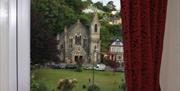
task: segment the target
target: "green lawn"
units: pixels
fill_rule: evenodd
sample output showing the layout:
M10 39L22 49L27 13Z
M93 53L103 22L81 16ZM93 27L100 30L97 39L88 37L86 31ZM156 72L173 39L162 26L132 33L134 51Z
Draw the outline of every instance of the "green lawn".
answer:
M91 78L92 78L92 70L83 70L83 72L75 72L74 70L60 69L37 69L39 70L34 70L33 73L35 76L35 80L44 84L50 89L55 89L57 87L57 83L59 79L70 78L74 78L78 80L78 82L73 90L74 91L87 91L87 90L82 88L83 85L88 85L88 79ZM102 71L95 71L95 84L97 84L100 88L101 91L121 91L117 89L119 89L119 85L121 85L122 84L121 79L124 78L124 73L118 72L117 73Z

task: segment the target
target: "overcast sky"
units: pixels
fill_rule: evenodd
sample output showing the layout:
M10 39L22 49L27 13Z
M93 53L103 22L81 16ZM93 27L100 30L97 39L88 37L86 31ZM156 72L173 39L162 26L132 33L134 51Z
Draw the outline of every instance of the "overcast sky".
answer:
M120 0L92 0L93 2L97 2L98 1L103 2L104 5L108 3L106 2L113 1L115 6L116 6L116 9L120 10Z

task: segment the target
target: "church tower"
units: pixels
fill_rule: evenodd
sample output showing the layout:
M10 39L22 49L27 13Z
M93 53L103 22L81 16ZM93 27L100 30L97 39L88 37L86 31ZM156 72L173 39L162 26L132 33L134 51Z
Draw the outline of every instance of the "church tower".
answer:
M93 19L91 23L90 30L90 48L91 60L89 61L93 62L94 61L96 63L100 61L100 48L101 50L100 45L100 41L101 43L100 38L100 33L101 25L98 18L98 14L96 13L95 12Z

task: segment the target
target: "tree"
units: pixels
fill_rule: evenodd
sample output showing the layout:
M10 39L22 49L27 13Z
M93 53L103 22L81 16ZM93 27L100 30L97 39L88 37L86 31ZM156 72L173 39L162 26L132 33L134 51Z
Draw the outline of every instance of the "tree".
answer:
M90 24L90 17L89 15L81 14L80 15L82 9L83 9L88 6L85 6L91 3L91 0L86 0L88 1L83 2L80 0L32 0L31 3L31 47L31 56L32 64L42 64L46 62L55 61L59 60L58 59L57 56L58 52L56 46L57 46L56 35L57 34L63 32L65 24L66 25L68 26L76 22L78 18L81 19L87 26L89 22Z
M121 25L110 25L108 22L104 21L105 22L101 22L101 26L102 24L101 29L101 35L100 33L101 41L101 51L106 52L108 52L110 44L116 39L117 39L117 38L122 40L122 30Z
M111 13L112 11L116 11L116 9L113 1L109 1L106 5L107 6L104 6L103 10L108 13Z
M106 6L112 11L116 10L115 7L115 6L113 1L109 1Z
M100 33L101 41L101 51L106 52L108 51L109 47L109 46L111 43L112 39L110 38L114 35L112 35L107 27L108 26L102 26L101 29L101 35Z
M48 25L49 29L55 33L55 34L63 32L64 28L64 26L68 26L76 22L78 18L79 19L82 19L81 15L83 14L82 11L84 9L88 7L92 2L91 0L84 1L78 0L32 0L32 6L33 10L36 10L37 12L41 12L42 16L44 17L45 21ZM88 22L90 20L82 18L84 22Z
M103 7L103 3L102 3L98 1L99 2L94 3L93 7L94 6L98 8L98 9L103 10L104 6Z
M50 61L57 61L58 59L57 54L58 56L58 51L56 46L57 44L56 38L53 34L52 31L49 30L47 25L44 21L42 14L38 12L34 11L31 14L31 63L34 64L43 64Z
M86 1L78 0L65 0L65 1L67 4L69 6L75 11L79 14L83 13L82 12L82 9L83 11L86 7L87 9L87 5L88 7L91 3L91 1L90 0Z

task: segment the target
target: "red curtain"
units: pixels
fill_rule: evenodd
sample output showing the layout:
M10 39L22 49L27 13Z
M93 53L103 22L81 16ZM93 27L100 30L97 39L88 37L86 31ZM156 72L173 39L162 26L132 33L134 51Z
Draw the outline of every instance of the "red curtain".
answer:
M121 5L122 7L121 12L123 24L123 30L124 36L123 40L124 44L124 56L125 66L126 86L127 91L160 91L159 79L160 69L161 59L162 55L163 41L165 26L166 11L167 5L167 0L121 0Z

